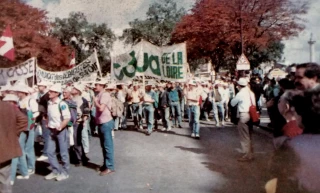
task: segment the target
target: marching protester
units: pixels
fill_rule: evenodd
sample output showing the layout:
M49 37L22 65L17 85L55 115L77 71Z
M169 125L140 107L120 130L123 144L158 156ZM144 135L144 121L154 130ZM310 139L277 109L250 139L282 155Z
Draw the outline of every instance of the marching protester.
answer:
M88 101L83 97L82 98L82 93L84 89L83 85L78 84L74 84L72 91L72 99L76 104L77 110L76 125L74 128L74 149L76 153L76 166L80 166L82 164L86 165L88 159L85 155L89 153L89 141L88 130L88 126L87 122L89 117L90 112L89 105Z
M200 117L200 103L199 105L200 97L200 92L199 94L197 87L196 89L196 84L192 81L191 80L188 84L188 88L186 95L187 100L187 104L189 107L189 125L192 133L190 137L200 139L200 121L199 123Z
M103 157L103 164L100 168L100 176L102 176L110 174L114 172L115 171L114 160L114 147L113 142L112 131L114 128L114 121L111 114L111 97L109 93L105 92L105 88L106 82L100 81L95 83L95 90L98 94L94 100L94 103L96 107L96 122L99 128L99 134Z
M39 92L38 102L39 106L39 112L40 114L37 119L36 122L41 125L42 131L42 135L44 144L43 151L42 155L36 160L39 161L44 161L48 159L47 151L48 147L48 141L50 136L50 132L48 128L47 127L47 118L48 120L47 113L48 103L50 99L49 96L49 88L51 85L50 83L43 81L41 81L41 82L37 84Z
M171 130L170 115L170 101L169 94L165 89L165 84L159 84L158 87L160 92L159 95L159 109L160 109L163 126L163 127L162 131L169 131Z
M239 87L239 91L236 95L231 101L231 106L236 106L237 104L238 112L238 117L239 119L237 127L238 130L240 135L240 141L242 149L241 149L244 154L241 158L237 159L241 162L249 161L253 160L253 154L252 133L253 131L252 124L249 123L250 119L249 109L251 105L255 105L255 97L253 93L249 88L248 86L248 82L246 78L240 78L237 83Z
M142 130L143 129L142 120L142 111L141 100L143 96L143 92L139 89L139 87L137 83L133 83L133 88L128 94L128 98L131 103L133 104L131 104L132 118L133 116L134 125L135 129L140 130L138 129Z
M29 175L34 174L35 172L35 161L36 161L34 145L35 139L35 120L39 114L38 109L38 104L35 99L31 98L29 94L30 88L26 85L18 85L20 86L16 86L15 90L19 99L19 105L20 111L24 113L27 116L28 120L28 125L26 131L22 132L20 136L21 143L20 143L25 161L18 163L18 159L14 159L12 162L12 182L14 182L17 166L17 164L21 164L23 168L27 170L27 172L22 172L23 174L27 173L27 175L19 175L18 174L17 179L29 179Z
M180 101L178 89L177 90L175 82L171 82L167 85L169 86L169 91L168 89L169 95L170 104L172 116L172 127L179 128L177 127L182 128L181 124L182 120L181 114Z
M50 100L49 99L47 113L48 119L47 124L50 134L47 142L48 146L47 153L50 165L52 168L52 172L45 177L46 180L54 179L58 181L65 180L69 178L69 170L70 166L69 153L68 148L69 150L69 133L67 127L71 117L70 111L67 103L63 101L59 98L62 91L61 84L55 84L51 86L48 92ZM61 157L62 167L60 166L56 152L58 146L59 148L59 152Z
M145 93L143 97L143 106L144 114L147 124L147 135L151 135L154 125L154 120L155 122L154 116L155 108L157 108L158 102L157 96L155 92L152 89L153 83L149 82L146 86L145 89Z

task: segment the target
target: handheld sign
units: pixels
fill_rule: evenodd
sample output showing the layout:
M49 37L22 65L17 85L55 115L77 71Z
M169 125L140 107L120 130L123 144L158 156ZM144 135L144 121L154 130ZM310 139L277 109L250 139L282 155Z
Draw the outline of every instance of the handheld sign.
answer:
M236 65L236 69L239 70L250 70L250 63L247 58L243 53L238 60Z

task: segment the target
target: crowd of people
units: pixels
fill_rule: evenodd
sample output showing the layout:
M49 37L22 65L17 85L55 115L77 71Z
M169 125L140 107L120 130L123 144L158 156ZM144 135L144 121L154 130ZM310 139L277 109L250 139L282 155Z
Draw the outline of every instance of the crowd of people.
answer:
M0 101L2 118L1 128L0 147L1 159L0 176L11 176L4 179L0 178L0 186L9 190L8 182L13 186L15 179L29 179L30 175L35 174L35 162L48 160L52 171L44 179L61 181L69 178L70 160L77 167L88 164L90 147L90 134L99 136L102 150L103 164L99 169L101 177L115 172L113 145L114 131L125 130L130 127L127 123L128 118L133 118L133 128L149 136L155 131L167 132L173 129L183 129L183 121L187 119L189 123L190 137L200 140L200 120L209 121L212 116L216 127L224 127L227 121L237 124L240 137L241 151L242 155L237 161L246 162L254 160L253 152L252 133L254 124L250 110L253 105L260 113L263 105L262 99L266 98L266 104L271 121L270 127L274 128L274 144L278 147L283 145L287 139L291 139L306 133L318 133L320 129L316 125L320 111L319 103L320 90L319 84L320 68L317 64L308 63L294 66L286 78L276 80L271 77L262 78L257 75L239 77L237 80L230 77L219 77L214 81L199 81L191 80L185 83L148 81L143 89L143 84L138 82L122 83L108 83L102 80L91 83L78 83L65 85L42 82L31 88L24 83L17 82L13 85L9 84L1 88L2 103ZM43 145L42 155L36 159L35 150L35 135L40 132ZM14 142L17 132L19 144L3 147ZM10 131L4 127L18 128ZM58 150L59 160L56 154ZM72 159L70 151L74 155Z

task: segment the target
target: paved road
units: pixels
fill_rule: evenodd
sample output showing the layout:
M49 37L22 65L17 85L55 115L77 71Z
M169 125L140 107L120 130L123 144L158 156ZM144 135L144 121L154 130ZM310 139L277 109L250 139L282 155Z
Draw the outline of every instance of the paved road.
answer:
M98 138L91 138L90 166L75 168L73 165L70 170L70 179L61 182L51 181L46 181L42 178L50 172L47 168L48 164L44 162L38 162L37 167L36 174L31 176L29 180L17 180L13 188L15 193L136 193L255 193L263 192L264 185L267 180L268 162L269 158L272 154L272 145L270 135L259 129L255 129L254 139L255 161L251 163L240 163L235 160L241 155L235 149L240 147L237 130L234 126L230 125L223 128L216 128L209 122L204 122L201 126L201 140L197 140L190 138L190 132L187 127L187 123L184 123L185 129L175 129L171 132L166 133L162 132L158 132L154 133L149 137L141 133L131 130L125 131L117 131L115 134L115 153L116 173L108 176L100 177L95 170L96 166L101 164L102 156Z

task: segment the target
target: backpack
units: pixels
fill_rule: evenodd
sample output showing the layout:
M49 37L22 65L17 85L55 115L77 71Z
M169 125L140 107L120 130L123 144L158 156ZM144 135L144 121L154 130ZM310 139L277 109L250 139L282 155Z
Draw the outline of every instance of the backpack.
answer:
M73 101L63 101L68 105L71 117L69 122L68 122L67 126L70 127L74 125L75 125L75 124L77 120L77 104ZM62 113L61 104L62 100L59 104L59 109L61 115Z
M124 109L124 105L120 100L115 97L111 97L111 102L112 100L111 107L110 111L112 115L112 116L117 117L122 117L123 115Z
M85 115L89 116L90 114L89 102L83 97L82 96L82 100L83 102L80 108L81 108L82 114Z
M33 118L33 114L30 110L26 110L28 109L26 108L23 109L19 107L20 111L27 116L28 122L27 131L28 131L32 130L35 126L35 119ZM31 97L28 102L28 106L30 109L30 105Z

